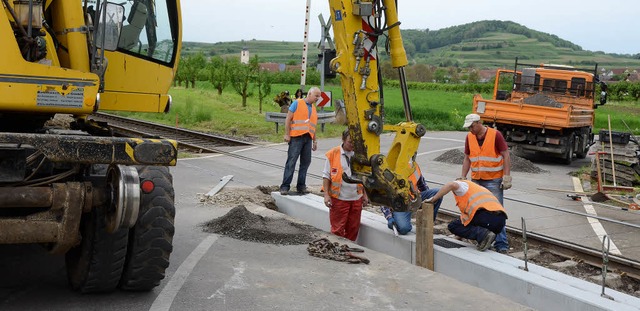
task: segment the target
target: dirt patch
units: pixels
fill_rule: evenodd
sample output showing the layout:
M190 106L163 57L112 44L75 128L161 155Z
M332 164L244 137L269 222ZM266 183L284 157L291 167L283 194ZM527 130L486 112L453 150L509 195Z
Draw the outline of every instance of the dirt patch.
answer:
M269 209L278 211L274 200L271 196L270 193L274 191L278 191L278 186L259 186L255 188L244 187L240 188L227 187L213 196L208 196L204 194L198 194L198 198L201 203L207 205L214 205L220 207L232 207L249 202L255 204L267 207Z
M248 211L244 205L238 205L223 216L208 222L203 225L203 230L207 232L220 234L242 240L261 243L284 245L294 245L307 244L317 238L317 229L311 226L292 222L283 218L270 218L254 214Z
M544 173L549 172L535 165L530 161L524 158L518 156L510 152L511 166L511 171L531 173L535 174ZM436 161L451 164L462 165L465 155L461 150L457 149L453 149L443 153L439 156L434 159Z
M245 204L255 204L276 210L275 203L270 193L278 190L278 186L259 186L255 188L226 188L214 196L206 198L202 194L200 201L204 204L232 208L226 215L212 220L202 225L204 231L219 234L238 239L252 242L285 245L298 245L310 243L322 236L323 232L311 226L294 222L285 218L273 218L257 215L246 209ZM534 249L539 251L541 255L529 257L530 262L591 282L594 275L601 275L600 269L581 262L572 267L560 270L551 264L564 261L569 259L553 254L543 249L529 247L530 251ZM635 296L640 298L640 282L623 274L621 278L621 284L612 289ZM510 254L523 251L524 247L521 236L509 234ZM440 219L435 220L434 233L453 237L447 228L448 221ZM381 215L380 206L364 206L365 210ZM415 227L415 213L412 222ZM465 241L471 243L474 241Z

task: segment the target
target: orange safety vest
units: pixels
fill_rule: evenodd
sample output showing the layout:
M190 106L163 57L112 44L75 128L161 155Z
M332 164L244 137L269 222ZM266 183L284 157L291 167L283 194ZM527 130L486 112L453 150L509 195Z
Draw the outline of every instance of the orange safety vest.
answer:
M342 184L342 178L343 170L341 162L341 158L342 154L340 145L329 150L325 155L329 161L330 169L330 180L331 182L329 191L329 195L334 198L339 198L340 191ZM358 194L363 194L363 186L359 183L357 189Z
M291 123L290 136L293 137L301 136L309 132L313 140L315 137L316 128L317 122L317 114L315 104L313 104L310 118L307 103L302 99L297 99L297 108L293 114L293 117Z
M465 180L461 182L464 182L468 184L469 188L465 195L461 196L454 195L456 202L456 204L459 208L461 212L460 219L464 226L467 226L471 221L478 209L482 208L489 211L500 211L506 213L506 211L495 196L490 191L483 187L471 181Z
M410 162L409 165L410 169L413 169L413 173L409 175L408 179L410 180L413 185L415 191L420 192L419 188L418 187L418 180L422 175L421 170L418 164L414 162L413 168ZM411 192L412 199L414 198L412 193Z
M502 155L496 151L495 142L497 130L491 128L487 128L483 145L480 147L476 136L471 133L468 133L467 138L468 141L470 154L469 155L472 179L476 179L489 180L503 177L503 172L504 160Z

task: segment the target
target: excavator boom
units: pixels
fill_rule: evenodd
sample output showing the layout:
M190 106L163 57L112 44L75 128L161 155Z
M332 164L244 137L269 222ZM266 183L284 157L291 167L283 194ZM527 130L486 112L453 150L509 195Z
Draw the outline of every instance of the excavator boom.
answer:
M417 189L413 189L408 177L412 172L408 164L418 148L420 139L425 133L425 127L413 121L404 75L404 67L408 64L401 37L395 0L364 1L342 0L329 0L337 55L331 62L331 68L339 75L343 91L348 125L354 144L355 154L352 167L353 176L350 181L364 184L370 200L374 203L391 207L397 211L407 211L419 202L415 201ZM395 125L385 125L383 85L379 69L379 59L378 44L389 39L391 62L400 74L406 121ZM395 138L386 155L380 152L380 136L384 131L395 131Z

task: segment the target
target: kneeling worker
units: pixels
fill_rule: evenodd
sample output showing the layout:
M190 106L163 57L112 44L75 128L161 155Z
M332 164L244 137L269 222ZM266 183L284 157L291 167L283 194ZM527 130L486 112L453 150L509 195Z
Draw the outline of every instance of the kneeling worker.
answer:
M456 203L461 212L460 218L449 223L448 230L457 236L478 242L477 249L483 252L490 247L496 236L504 227L506 223L507 215L505 210L494 195L487 189L471 181L463 180L457 180L446 184L432 197L424 201L429 202L435 202L451 191L453 192Z

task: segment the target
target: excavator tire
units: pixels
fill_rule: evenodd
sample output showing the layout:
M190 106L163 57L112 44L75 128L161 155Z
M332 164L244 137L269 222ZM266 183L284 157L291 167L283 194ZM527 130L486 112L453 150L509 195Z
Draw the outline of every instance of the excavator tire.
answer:
M175 216L174 193L172 182L172 177L167 167L146 166L137 168L141 184L145 180L152 180L155 185L154 189L149 193L142 192L139 210L138 219L134 227L129 230L129 241L126 261L120 284L121 289L133 291L147 291L156 287L165 276L165 271L169 264L169 258L172 251L172 241L174 233L174 220Z
M117 289L123 269L127 252L128 230L122 229L111 234L106 231L105 212L104 208L98 207L91 212L83 215L80 226L81 240L80 244L70 250L66 254L66 267L68 280L72 288L82 293L93 293L110 292Z

